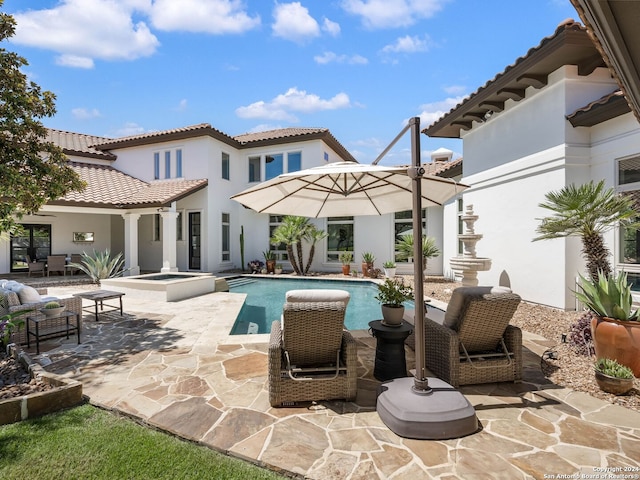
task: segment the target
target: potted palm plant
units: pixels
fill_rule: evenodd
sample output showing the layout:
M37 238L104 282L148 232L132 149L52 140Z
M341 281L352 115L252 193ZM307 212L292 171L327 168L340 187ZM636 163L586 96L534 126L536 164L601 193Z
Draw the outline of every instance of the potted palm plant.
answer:
M385 261L383 264L383 268L385 273L385 277L390 278L391 278L395 277L396 271L396 263L392 261Z
M364 252L362 255L362 266L361 264L362 269L363 277L370 276L370 272L372 272L374 267L375 257L373 253L369 252Z
M595 351L597 358L610 358L630 368L635 376L640 376L640 325L638 310L633 311L631 287L628 281L626 272L620 272L616 275L606 275L599 270L597 282L579 275L579 291L575 292L576 298L586 306L594 315L591 321L591 328Z
M378 292L375 297L381 304L383 319L382 323L387 326L401 326L405 308L402 302L413 299L413 290L411 286L405 284L401 281L387 279L382 283L378 284Z
M404 234L401 239L396 243L395 248L398 253L396 257L400 260L409 260L413 258L414 254L414 241L413 234ZM439 256L441 252L437 246L434 238L426 235L422 237L422 244L423 266L425 274L427 269L427 259Z
M275 254L274 252L270 250L265 250L263 254L266 264L267 273L272 274L275 272L276 259Z
M595 365L595 375L596 381L601 389L606 392L618 395L623 395L627 393L633 388L634 380L634 375L630 368L621 364L615 360L607 358L600 358Z
M342 264L342 271L343 275L349 275L350 273L350 264L353 258L353 256L352 252L348 251L344 251L339 254L339 259Z

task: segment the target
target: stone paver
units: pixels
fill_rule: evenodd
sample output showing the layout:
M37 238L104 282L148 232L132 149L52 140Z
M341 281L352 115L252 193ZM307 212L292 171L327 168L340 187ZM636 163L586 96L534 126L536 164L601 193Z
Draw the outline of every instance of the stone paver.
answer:
M267 335L228 337L228 333L245 297L226 293L215 293L179 302L167 303L124 297L125 318L111 312L97 323L90 314L86 316L81 346L61 338L41 343L42 354L34 359L43 363L52 362L45 368L83 382L83 390L93 404L124 412L169 432L266 467L311 479L493 479L544 478L595 473L593 467L623 467L640 469L640 414L549 383L539 371L540 338L525 334L526 351L524 380L521 384L479 385L460 388L476 409L482 430L465 438L440 441L402 439L388 429L374 410L377 382L372 376L375 342L366 332L356 332L360 365L357 400L351 403L335 401L273 409L268 403L267 378ZM74 293L74 287L50 288L51 295ZM407 365L413 366L413 352L407 350Z

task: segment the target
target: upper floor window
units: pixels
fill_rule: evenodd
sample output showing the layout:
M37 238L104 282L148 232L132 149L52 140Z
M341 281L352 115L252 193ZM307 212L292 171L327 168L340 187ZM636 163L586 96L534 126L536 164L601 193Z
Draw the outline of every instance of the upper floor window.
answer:
M221 157L222 178L228 180L230 179L230 157L228 153L222 152Z
M274 154L272 155L267 155L265 158L265 170L266 174L265 179L268 180L276 177L284 172L284 165L283 154Z
M182 178L183 174L182 173L182 150L177 148L176 153L176 177L178 178Z
M257 182L261 181L260 168L261 158L258 156L253 156L248 158L249 164L249 182Z
M301 170L301 152L292 152L287 154L287 172L293 172Z
M167 179L171 178L171 152L169 151L165 151L165 178Z
M154 155L154 179L159 179L160 177L160 156L159 152L155 152Z

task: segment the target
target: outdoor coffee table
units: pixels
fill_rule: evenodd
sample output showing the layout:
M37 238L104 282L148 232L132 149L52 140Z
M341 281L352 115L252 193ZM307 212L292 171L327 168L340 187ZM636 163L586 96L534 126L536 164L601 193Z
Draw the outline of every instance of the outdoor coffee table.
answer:
M102 290L97 290L89 292L83 292L75 294L73 296L89 300L94 302L95 310L95 320L98 321L99 308L100 306L100 312L111 311L115 311L119 309L121 317L123 314L123 307L122 298L125 294L121 292ZM119 306L104 304L104 300L110 300L112 299L119 299ZM91 307L83 308L83 310L94 314ZM105 311L105 306L109 308Z
M59 315L48 317L41 315L27 315L27 347L30 347L30 339L32 335L36 341L36 353L40 355L40 341L47 339L64 336L68 339L71 333L77 333L78 344L80 344L80 314L70 311L64 311ZM51 325L46 327L41 327L40 323L46 320L52 321L58 319L66 319L65 323ZM75 319L75 324L69 321Z

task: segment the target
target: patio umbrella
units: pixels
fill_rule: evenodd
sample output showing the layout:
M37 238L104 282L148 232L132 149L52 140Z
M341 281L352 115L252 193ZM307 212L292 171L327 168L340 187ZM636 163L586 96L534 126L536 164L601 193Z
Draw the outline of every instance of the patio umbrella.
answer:
M284 174L243 191L230 197L245 206L261 213L315 217L375 215L412 210L413 238L422 238L421 208L432 206L440 206L468 187L453 180L435 176L425 175L420 158L420 143L419 118L415 116L371 166L352 162L340 162ZM424 308L422 242L414 242L415 332L416 374L412 390L419 394L432 394L426 375L424 331ZM412 166L408 168L380 166L376 164L409 129L411 128ZM411 427L411 436L418 438L443 438L416 435ZM401 433L388 424L397 433ZM398 423L393 418L391 423Z

